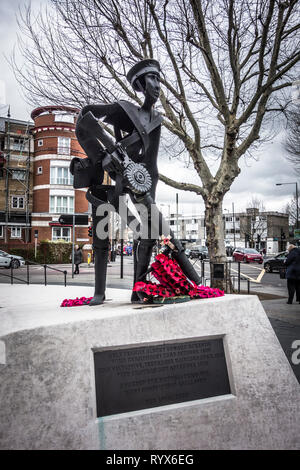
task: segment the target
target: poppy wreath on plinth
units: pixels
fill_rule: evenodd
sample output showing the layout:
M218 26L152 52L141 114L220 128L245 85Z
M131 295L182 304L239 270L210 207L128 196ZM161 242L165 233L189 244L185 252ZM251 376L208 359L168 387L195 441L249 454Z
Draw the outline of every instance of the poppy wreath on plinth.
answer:
M138 292L142 292L149 296L156 297L168 297L183 296L187 295L191 298L210 298L224 296L224 291L217 288L213 288L204 286L199 286L194 282L189 280L185 275L176 261L161 253L156 256L154 261L151 265L151 274L158 280L159 284L148 281L134 283L133 291Z

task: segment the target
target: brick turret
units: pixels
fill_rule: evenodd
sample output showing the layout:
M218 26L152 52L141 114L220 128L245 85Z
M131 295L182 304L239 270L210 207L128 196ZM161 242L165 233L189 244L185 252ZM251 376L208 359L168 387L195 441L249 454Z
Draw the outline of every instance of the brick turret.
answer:
M31 116L34 121L35 126L32 132L34 137L34 166L33 203L32 224L33 234L37 234L38 241L45 239L54 240L62 239L71 240L72 236L71 227L63 227L58 223L59 215L69 213L83 214L88 212L88 203L85 197L86 189L73 189L73 178L68 169L73 156L87 158L75 136L75 126L78 109L70 106L45 106L33 110ZM81 244L90 243L87 227L78 226L75 230L75 242Z

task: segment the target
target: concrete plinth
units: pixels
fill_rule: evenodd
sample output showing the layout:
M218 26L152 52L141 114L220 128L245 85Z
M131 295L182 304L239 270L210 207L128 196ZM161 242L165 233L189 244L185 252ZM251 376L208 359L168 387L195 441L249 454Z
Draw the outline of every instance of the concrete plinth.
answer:
M214 299L196 300L181 304L142 308L129 304L130 291L108 289L107 301L103 306L60 308L62 299L93 295L91 288L45 286L14 286L0 285L0 449L252 449L300 449L300 388L258 298L254 296L229 295ZM161 344L166 342L223 337L231 393L224 395L97 418L95 388L94 351L104 348Z

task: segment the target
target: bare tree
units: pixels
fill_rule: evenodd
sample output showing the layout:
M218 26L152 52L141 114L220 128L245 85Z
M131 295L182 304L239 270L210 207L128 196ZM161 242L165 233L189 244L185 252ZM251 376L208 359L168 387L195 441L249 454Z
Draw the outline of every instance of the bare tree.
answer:
M241 231L247 239L251 248L259 247L261 238L267 235L267 219L264 213L266 210L263 201L258 198L253 196L251 201L247 205L246 212L246 216L241 217L240 220Z
M172 149L176 148L176 155L186 154L199 179L199 184L191 184L160 175L160 180L175 188L194 192L203 198L205 205L205 219L209 252L212 261L221 262L225 261L225 250L222 217L222 200L240 171L239 159L257 146L272 120L289 104L288 90L296 76L295 67L300 58L299 35L299 0L215 0L131 0L120 2L113 0L52 0L52 9L34 19L29 8L20 17L20 25L29 39L29 44L20 44L26 64L22 69L14 62L16 74L30 101L40 105L49 103L76 104L80 106L98 100L111 101L126 97L140 103L139 98L126 83L126 72L133 63L147 57L159 58L162 68L162 89L160 97L161 110L164 116L165 142L172 136Z
M285 143L285 148L288 153L287 159L292 163L296 171L296 173L300 175L300 101L299 104L294 106L287 114L288 119L287 120L287 135Z
M286 213L289 215L289 224L294 227L296 228L297 226L297 213L299 213L299 209L300 205L299 196L298 197L298 202L297 199L296 194L295 194L288 204L285 206L284 211Z

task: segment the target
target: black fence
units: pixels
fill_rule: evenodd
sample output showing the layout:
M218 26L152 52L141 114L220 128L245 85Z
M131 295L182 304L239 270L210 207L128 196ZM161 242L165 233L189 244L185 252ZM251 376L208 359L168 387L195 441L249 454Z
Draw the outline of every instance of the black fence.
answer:
M65 270L61 270L53 267L46 264L42 264L34 262L29 260L25 260L26 262L26 279L22 279L22 278L16 276L14 272L20 268L14 268L12 264L10 267L10 274L2 272L2 269L0 272L0 276L4 276L10 278L10 282L13 286L14 282L15 281L19 281L24 283L28 285L30 284L30 266L33 265L38 266L42 266L44 270L44 284L46 287L47 283L47 269L53 270L59 272L61 272L64 276L64 285L66 288L67 284L67 271Z
M225 292L228 293L234 292L241 293L241 282L246 283L246 290L249 295L250 292L251 280L242 273L241 272L241 261L235 262L235 266L237 263L237 272L234 272L232 268L232 261L228 260L223 263L213 263L208 260L205 259L201 260L195 260L194 265L200 262L200 271L201 283L206 286L208 280L211 284L212 279L219 279L225 281ZM209 266L209 277L206 276L207 270L205 269L206 265Z

